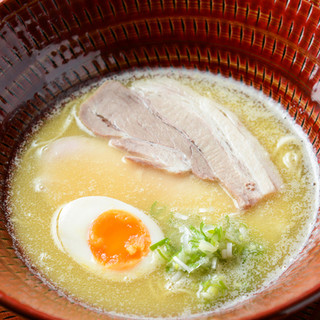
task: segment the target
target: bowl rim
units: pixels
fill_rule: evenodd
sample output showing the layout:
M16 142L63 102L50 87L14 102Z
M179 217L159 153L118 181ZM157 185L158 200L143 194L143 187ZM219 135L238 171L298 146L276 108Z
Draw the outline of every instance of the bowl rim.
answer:
M247 320L270 319L279 319L285 317L285 318L300 310L319 299L320 299L320 283L304 294L291 299L279 305L272 307L272 306L265 310L261 311L255 315L238 318L238 320ZM61 318L36 309L29 305L19 301L0 290L0 304L5 307L23 316L30 317L34 319L45 320L65 320L65 318ZM205 317L205 319L210 319L213 314L206 316L201 314L199 318ZM108 313L101 313L107 316L108 316ZM119 319L123 319L121 315L119 315ZM195 317L191 315L190 319ZM156 319L162 319L160 318L153 318ZM133 319L139 319L134 317ZM188 320L188 317L184 318ZM175 317L174 319L179 319ZM90 312L94 312L93 310Z
M23 316L31 317L36 319L55 320L63 320L60 318L58 318L50 315L44 312L40 311L36 309L31 306L21 302L14 298L6 294L1 290L0 291L0 301L1 305L13 311L18 313Z
M287 316L303 308L309 304L320 298L320 281L317 281L312 287L307 290L303 290L298 294L286 300L282 300L281 302L272 303L266 308L257 312L257 313L250 316L243 316L237 319L262 319L280 316ZM7 294L0 288L0 304L22 315L28 316L33 318L40 319L62 320L65 318L56 317L43 311L38 310L30 305L23 302ZM208 318L216 316L208 312ZM0 0L0 5L7 2L5 0ZM224 310L227 312L232 309L221 309L222 313ZM310 0L301 0L304 2L313 2ZM254 294L249 296L254 298ZM295 264L294 260L291 266ZM250 298L243 302L249 301Z

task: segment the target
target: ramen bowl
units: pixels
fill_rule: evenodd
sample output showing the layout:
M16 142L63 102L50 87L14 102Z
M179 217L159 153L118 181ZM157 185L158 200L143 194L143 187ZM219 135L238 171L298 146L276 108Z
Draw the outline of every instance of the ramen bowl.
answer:
M95 312L69 300L60 292L40 280L36 270L31 270L25 266L8 231L5 200L7 192L8 171L18 147L36 122L50 112L57 102L83 87L104 77L125 71L146 68L172 68L195 69L232 78L256 89L280 103L283 108L306 133L319 161L320 141L320 68L320 9L316 3L303 0L201 0L197 1L159 0L38 0L5 0L0 3L0 190L1 201L0 222L0 303L9 308L24 315L44 319L109 319L108 315ZM243 302L224 309L208 312L204 317L212 319L259 319L274 315L282 317L304 306L320 296L320 233L319 215L307 243L293 264L275 281Z

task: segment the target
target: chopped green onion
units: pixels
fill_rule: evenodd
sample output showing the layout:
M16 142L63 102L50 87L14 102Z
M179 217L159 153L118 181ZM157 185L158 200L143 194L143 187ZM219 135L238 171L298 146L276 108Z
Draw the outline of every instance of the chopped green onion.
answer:
M224 295L228 288L227 287L224 282L224 278L221 276L217 276L215 275L210 279L200 284L199 289L197 293L198 297L202 298L206 300L211 300L216 298L221 295Z
M204 240L200 240L199 243L199 248L198 246L199 250L200 250L205 253L207 252L211 252L212 253L216 251L217 251L218 248L211 244L211 243Z
M159 247L164 245L165 244L170 242L168 238L165 238L161 240L154 244L150 246L150 250L154 251L155 250Z
M150 214L155 217L156 217L163 213L166 209L166 207L162 206L161 207L157 201L155 201L151 206L150 210Z
M165 260L168 261L172 260L171 259L171 258L167 256L159 249L157 249L158 254Z
M217 257L213 257L211 267L213 270L216 270L218 261L218 258Z
M168 287L173 287L177 285L175 279L179 279L179 285L189 283L194 290L197 290L197 295L205 304L226 294L228 289L225 283L225 278L220 274L223 268L227 268L244 263L249 256L252 257L261 255L264 251L263 246L250 240L249 232L247 226L241 222L226 217L225 219L216 225L206 225L202 221L198 228L192 225L188 227L183 224L177 226L180 234L180 242L175 238L173 244L167 237L150 246L150 250L155 251L162 257L165 262L165 267L168 274ZM234 284L229 290L241 290L246 286L238 287ZM154 211L157 204L154 204Z
M190 268L182 261L176 256L174 256L172 260L178 264L183 270L189 272L187 273L191 273L192 271L192 269Z

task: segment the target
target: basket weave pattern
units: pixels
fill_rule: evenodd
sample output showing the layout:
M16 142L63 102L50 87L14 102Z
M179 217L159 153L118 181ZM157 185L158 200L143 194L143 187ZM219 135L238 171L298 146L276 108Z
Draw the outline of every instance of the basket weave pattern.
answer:
M0 124L0 194L2 205L0 215L0 301L29 314L50 315L65 319L94 319L98 316L77 305L73 304L50 289L31 273L17 257L11 239L6 229L5 208L4 202L8 169L16 148L34 123L53 107L56 102L77 88L111 74L143 67L173 67L203 70L233 78L260 90L282 104L284 108L307 133L317 155L320 151L319 131L320 127L320 84L319 56L320 52L320 16L319 1L290 0L284 1L278 0L194 0L40 0L8 0L0 3ZM296 264L289 269L277 282L262 294L255 295L246 303L229 310L211 315L213 319L227 318L232 319L252 318L283 309L312 294L320 288L320 262L320 237L319 220L307 245ZM99 319L107 318L100 314Z

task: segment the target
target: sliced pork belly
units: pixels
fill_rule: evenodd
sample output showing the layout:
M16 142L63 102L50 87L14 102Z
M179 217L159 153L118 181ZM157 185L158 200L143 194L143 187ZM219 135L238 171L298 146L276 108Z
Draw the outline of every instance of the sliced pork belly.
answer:
M135 82L130 89L115 81L108 81L99 88L94 94L81 105L80 112L80 118L85 125L96 134L107 137L113 137L111 144L118 148L124 149L131 154L127 157L131 160L177 173L192 171L196 175L202 179L219 180L224 187L234 198L239 208L243 209L251 206L267 195L278 190L282 183L279 174L263 148L259 143L231 112L225 110L212 100L202 96L190 88L174 80L165 79L144 80Z
M132 155L124 157L127 159L143 164L152 166L174 173L181 173L185 172L190 171L190 161L183 153L178 150L156 144L143 140L131 138L124 138L120 139L111 139L109 143L113 146L127 151Z
M191 170L191 147L192 143L186 138L184 134L175 129L174 127L163 122L161 118L153 112L141 97L118 82L112 81L107 81L90 97L81 105L79 116L84 125L96 134L101 136L119 138L119 141L113 139L111 144L136 155L129 158L133 161L153 165L169 171L178 173L183 172L187 172Z
M120 131L114 127L113 126L108 120L101 117L96 113L96 109L90 105L86 103L88 100L81 107L79 116L81 120L85 125L88 128L95 134L104 137L122 137L124 133ZM96 101L96 96L91 99L95 102L95 104L100 102Z
M235 199L239 208L248 208L265 196L278 190L282 184L281 179L275 167L269 158L268 154L259 143L244 126L240 123L235 115L225 110L212 100L202 96L187 86L183 85L176 80L167 79L159 79L136 81L131 88L143 97L151 108L167 123L173 125L187 136L201 151L213 175L212 179L217 178ZM192 158L192 172L199 170L197 160Z
M191 169L193 173L194 174L201 179L206 180L215 180L216 178L208 163L200 149L193 143L191 147Z

